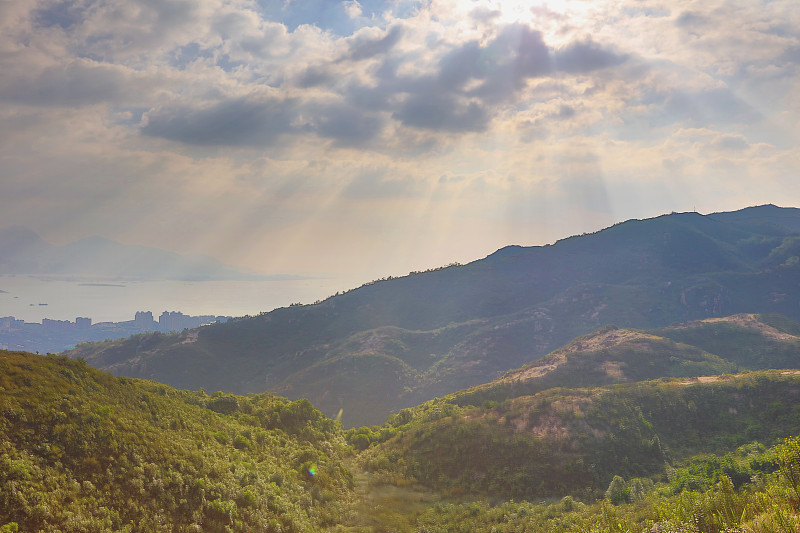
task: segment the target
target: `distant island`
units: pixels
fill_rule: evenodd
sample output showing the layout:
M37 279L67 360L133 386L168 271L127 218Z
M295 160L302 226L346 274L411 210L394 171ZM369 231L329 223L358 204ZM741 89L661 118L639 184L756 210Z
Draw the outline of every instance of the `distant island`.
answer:
M72 348L82 342L125 338L136 334L152 332L170 333L199 327L207 324L227 322L231 317L210 315L189 316L177 311L164 311L156 321L151 311L141 311L136 313L133 320L120 322L102 322L92 325L92 318L78 317L74 321L64 320L43 319L41 323L27 323L12 316L0 317L0 349L21 350L37 353L57 353Z

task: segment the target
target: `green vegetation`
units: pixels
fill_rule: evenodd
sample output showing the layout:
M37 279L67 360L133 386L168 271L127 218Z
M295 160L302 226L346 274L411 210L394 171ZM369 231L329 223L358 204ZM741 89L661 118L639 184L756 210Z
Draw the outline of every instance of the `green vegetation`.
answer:
M63 356L0 352L0 533L15 531L331 531L339 533L453 531L613 532L786 533L800 531L800 404L800 370L765 370L733 374L740 367L726 357L768 366L790 358L800 326L780 316L739 315L646 332L609 326L577 339L546 357L489 383L396 411L382 424L344 430L339 422L324 416L308 399L292 401L267 393L242 395L181 390L149 381L113 376ZM426 352L441 351L460 337L458 324L430 333L387 328L350 338L350 348L383 345L382 350L345 353L297 374L322 388L330 372L364 397L380 394L379 383L359 383L356 369L377 375L388 365L395 368L396 381L433 379L426 365L442 369L460 356L454 352L430 365ZM136 341L152 348L168 336L142 336ZM721 358L700 346L728 351Z
M753 441L769 443L796 433L800 427L800 406L786 400L799 392L800 382L797 375L771 371L712 378L651 381L587 389L554 389L480 406L455 406L456 395L405 411L402 424L383 428L363 428L347 432L350 443L365 450L360 457L364 467L388 479L410 480L449 494L470 494L496 498L533 499L571 495L587 499L600 497L617 475L626 479L664 475L671 463L701 453L722 453ZM728 464L718 467L739 486L743 481L735 469Z
M347 448L337 423L322 416L306 399L292 403L268 394L235 397L219 393L211 397L199 392L178 391L156 383L113 377L65 357L46 357L0 351L0 524L17 523L21 531L310 531L338 522L352 496L352 475L341 463ZM13 531L11 524L1 531Z

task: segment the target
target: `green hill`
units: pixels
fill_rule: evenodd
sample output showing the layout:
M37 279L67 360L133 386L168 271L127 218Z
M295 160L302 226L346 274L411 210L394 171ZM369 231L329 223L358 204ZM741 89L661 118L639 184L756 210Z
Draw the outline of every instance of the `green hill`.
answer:
M700 453L725 453L754 441L771 443L800 431L800 407L791 399L800 394L800 371L764 371L755 373L695 378L677 378L583 389L553 389L480 407L457 405L457 397L435 400L391 418L386 429L364 428L350 431L350 439L355 445L367 446L365 439L376 439L361 456L366 467L389 478L412 480L444 492L489 496L493 498L534 500L571 495L590 499L601 495L615 476L629 478L663 476L673 463Z
M779 440L800 433L800 371L785 370L716 376L686 377L583 388L554 388L475 406L464 403L470 390L397 412L384 425L347 430L324 416L306 400L291 401L265 393L239 396L177 390L154 382L112 376L65 357L0 351L0 532L27 531L143 532L328 531L340 533L450 531L646 532L651 531L789 533L800 526L800 475L793 486L792 472L800 473L800 440ZM551 356L554 369L605 350L617 357L641 342L640 360L658 359L662 351L679 354L665 368L679 370L683 364L718 364L708 353L646 333L608 328L571 343ZM540 364L507 375L525 374L531 383L546 373ZM786 330L796 326L773 317Z
M579 338L542 358L519 369L508 372L496 380L453 394L460 405L479 405L487 401L499 401L556 387L581 387L640 381L665 377L683 377L706 376L737 372L741 370L800 369L800 324L777 315L740 314L734 316L701 320L649 331L630 330L609 326Z
M353 499L353 477L340 461L347 450L337 423L322 416L307 400L292 402L267 394L240 397L180 391L152 382L113 377L65 357L43 357L24 353L0 351L0 525L15 521L23 531L243 531L314 531L341 520L345 506Z
M145 335L119 341L81 345L68 354L116 374L153 379L181 388L233 391L239 393L273 391L294 398L308 397L330 417L343 410L342 422L347 426L381 422L389 413L437 396L493 380L510 369L529 363L581 336L610 323L625 328L647 329L740 313L780 314L799 321L800 277L800 210L761 206L736 212L707 215L683 213L621 223L593 234L572 237L547 246L504 248L479 261L371 283L312 305L295 306L175 335ZM379 400L365 396L369 391L383 391Z
M714 353L734 363L743 369L754 370L772 368L800 368L800 324L778 315L758 315L740 314L734 316L702 320L655 330L654 333L678 342L690 344Z

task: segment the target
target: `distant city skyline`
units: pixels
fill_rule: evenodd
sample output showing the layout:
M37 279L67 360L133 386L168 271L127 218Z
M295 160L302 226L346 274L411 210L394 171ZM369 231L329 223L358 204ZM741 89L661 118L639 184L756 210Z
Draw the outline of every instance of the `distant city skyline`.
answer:
M92 319L88 317L76 317L74 321L46 318L42 318L41 322L28 322L17 319L13 316L0 317L0 330L11 328L25 324L34 325L40 325L48 329L83 329L98 325L130 322L135 326L145 331L179 331L183 329L197 327L215 322L224 322L235 317L218 315L202 315L194 316L185 314L179 311L163 311L157 321L151 311L137 311L132 319L117 322L109 321L93 323Z
M76 317L75 321L43 318L40 323L25 322L12 316L0 316L0 349L19 350L38 353L60 352L82 342L122 338L137 334L153 332L168 333L178 332L217 322L223 323L234 317L209 315L199 316L190 316L178 311L163 311L156 322L152 311L138 311L131 320L119 322L101 322L92 324L92 319L87 317Z
M151 310L155 313L178 310L189 315L239 316L252 315L297 303L310 303L361 284L360 280L346 279L299 279L256 281L223 281L189 282L163 280L157 281L118 281L111 283L89 283L68 278L17 276L0 276L0 311L0 316L14 316L32 323L40 323L43 318L74 321L78 316L89 317L95 322L118 322L132 320L137 311Z

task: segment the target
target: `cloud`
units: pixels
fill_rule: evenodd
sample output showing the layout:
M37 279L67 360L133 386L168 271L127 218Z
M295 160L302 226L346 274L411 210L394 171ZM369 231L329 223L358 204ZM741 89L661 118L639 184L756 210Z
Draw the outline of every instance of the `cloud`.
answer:
M712 149L729 152L740 152L749 148L750 145L744 136L735 134L724 134L715 138L709 145Z
M478 7L469 12L469 16L472 20L486 24L498 18L502 14L500 10L487 8L489 7L481 6L483 7Z
M615 53L602 47L590 40L574 42L558 50L555 54L555 60L558 70L573 74L584 74L595 70L618 66L623 63L628 59L628 55Z
M708 17L693 11L683 11L675 20L676 26L689 29L703 26L708 23Z
M395 25L388 30L383 36L378 37L366 36L364 32L359 33L350 43L348 54L348 58L355 61L359 61L371 58L377 55L389 52L399 41L403 34L403 28L399 25Z
M381 134L385 121L381 116L365 112L355 107L334 105L321 110L314 119L316 133L322 137L332 139L340 146L364 146L375 140Z
M201 107L192 107L184 105L176 105L156 108L146 113L141 131L144 135L197 145L245 146L263 146L277 141L281 136L296 131L299 126L293 124L297 102L291 99L268 96L231 99Z
M305 89L322 86L334 80L335 76L333 72L325 67L317 66L310 66L301 72L296 78L295 84L299 87Z
M406 68L416 52L409 52L400 45L415 35L400 24L394 24L382 31L371 28L356 32L353 37L339 41L347 47L341 57L351 60L348 66L332 61L299 65L287 85L276 76L271 97L256 96L262 93L251 84L250 96L225 96L206 102L163 105L146 113L141 132L146 136L163 138L195 145L248 146L272 145L280 139L310 135L333 141L333 147L358 147L368 149L398 148L405 136L383 137L389 126L450 134L483 132L489 128L491 121L518 97L531 79L553 75L560 59L563 72L582 72L615 66L625 59L590 41L577 43L554 55L541 33L524 24L516 23L497 26L495 34L488 41L440 42L426 53L430 56L427 72L420 74ZM233 19L226 16L215 24L224 33L242 33L235 28L245 25L246 18ZM267 56L253 43L259 40L240 39L240 46L261 57ZM282 34L263 24L266 41ZM364 68L361 63L380 56L380 62ZM289 86L296 88L291 97L286 96ZM295 35L282 35L281 39L295 40Z
M346 0L343 4L345 11L350 18L355 18L361 16L362 12L362 8L357 0Z
M36 8L31 11L31 17L35 27L44 28L49 28L57 26L62 29L67 30L81 23L86 17L88 6L79 4L66 0L62 1L56 2L46 6L41 6Z
M142 89L141 85L135 82L129 70L119 66L82 59L75 59L63 64L48 66L32 77L9 80L8 86L0 81L0 97L29 105L57 106L64 105L91 105L116 100L125 95L132 96L135 92L133 85L138 89Z
M464 101L456 97L448 97L440 95L431 95L417 94L409 97L392 116L407 126L425 129L452 132L473 132L484 131L487 127L490 118L486 109L477 102L473 101Z

